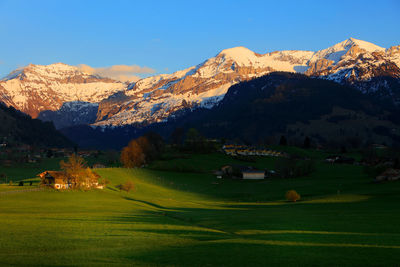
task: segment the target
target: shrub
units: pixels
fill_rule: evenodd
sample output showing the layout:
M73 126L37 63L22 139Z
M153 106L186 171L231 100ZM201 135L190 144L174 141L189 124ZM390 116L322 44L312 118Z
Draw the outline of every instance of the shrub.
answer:
M286 192L285 196L287 200L291 202L295 202L300 199L300 195L294 190L290 190Z
M135 186L133 182L131 181L126 181L123 185L122 183L119 187L121 191L122 190L128 192L134 190Z
M309 149L311 146L311 140L308 136L304 139L303 146L305 149Z
M99 183L105 187L109 184L110 184L110 180L109 180L105 178Z
M288 145L287 144L287 140L285 136L281 136L280 138L279 145L284 146Z

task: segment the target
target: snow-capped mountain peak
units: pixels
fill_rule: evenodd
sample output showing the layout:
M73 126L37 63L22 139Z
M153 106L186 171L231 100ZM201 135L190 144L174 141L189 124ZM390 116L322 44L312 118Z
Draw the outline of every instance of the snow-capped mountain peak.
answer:
M255 61L257 57L255 53L249 49L242 46L238 46L240 47L235 47L227 49L222 50L219 54L217 54L216 58L222 58L225 60L231 60L241 66L246 66L250 65Z
M38 116L40 112L47 110L56 110L60 108L64 102L75 101L84 101L92 103L97 103L108 96L125 89L125 84L106 78L102 78L85 73L81 71L76 67L61 63L46 65L40 65L30 64L17 70L12 72L0 81L0 101L12 106L34 117Z
M372 43L357 39L351 37L351 38L348 39L342 42L343 44L345 41L345 47L350 46L355 46L355 45L367 51L368 52L373 52L377 51L384 52L386 49L376 45ZM340 42L339 44L341 44Z
M385 48L380 47L374 44L364 41L352 38L349 38L326 49L318 51L314 54L310 60L310 62L315 62L323 58L324 59L330 60L336 63L340 61L342 57L348 53L352 48L358 48L364 51L361 52L366 52L370 53L375 52L385 52Z
M365 41L349 38L328 48L317 51L285 50L260 54L242 46L225 49L214 56L197 65L169 74L161 74L142 79L129 85L109 79L88 74L81 71L76 67L60 63L43 66L30 64L11 73L0 82L0 100L21 110L33 116L44 110L58 110L63 103L70 101L83 101L91 103L96 103L100 102L95 125L112 125L135 124L141 125L168 120L184 109L194 109L199 107L210 108L218 104L224 97L230 86L239 82L252 79L276 71L303 73L310 76L333 80L337 82L347 82L368 81L377 76L388 76L400 78L400 46L396 46L386 49Z

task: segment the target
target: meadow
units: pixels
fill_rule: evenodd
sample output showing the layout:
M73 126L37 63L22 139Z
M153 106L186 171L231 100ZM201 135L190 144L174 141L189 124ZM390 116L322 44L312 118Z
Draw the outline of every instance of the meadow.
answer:
M71 265L188 266L379 266L398 266L400 259L400 244L399 181L376 184L363 171L363 166L326 164L320 160L326 155L320 151L298 151L316 160L316 171L309 176L289 179L273 178L257 181L218 179L212 174L213 170L225 164L238 162L222 154L190 155L184 158L173 158L157 161L143 169L106 168L96 170L101 176L110 180L111 184L105 190L79 191L60 191L51 190L3 193L19 187L0 185L0 265ZM284 197L286 190L295 189L302 197L297 203L287 202ZM248 165L267 168L274 167L274 158L262 158ZM128 180L134 181L135 190L128 193L119 191L116 186ZM28 166L20 177L33 178Z

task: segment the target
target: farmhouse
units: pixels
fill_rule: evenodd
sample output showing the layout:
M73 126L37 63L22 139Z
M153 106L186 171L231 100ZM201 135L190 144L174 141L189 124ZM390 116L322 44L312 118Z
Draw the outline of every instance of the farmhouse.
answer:
M64 172L58 171L46 171L39 174L38 175L41 179L41 184L47 186L51 187L55 189L67 189L71 187L72 185L68 178L66 176Z
M265 171L261 170L254 170L248 169L250 170L246 170L242 171L243 179L249 179L256 180L260 180L265 178Z
M60 190L62 189L83 188L89 189L92 188L102 189L105 187L101 184L99 184L99 180L100 176L93 171L92 176L74 177L67 176L64 172L60 171L45 171L37 175L41 178L41 184L47 186Z

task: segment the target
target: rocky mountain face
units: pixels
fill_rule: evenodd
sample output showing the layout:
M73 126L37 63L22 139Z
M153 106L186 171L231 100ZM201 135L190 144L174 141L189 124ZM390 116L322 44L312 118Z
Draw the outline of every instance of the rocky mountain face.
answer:
M388 76L396 78L400 78L400 46L393 47L386 49L367 42L351 38L324 50L316 52L310 60L309 67L305 73L310 76L320 77L340 82L346 81L352 83L358 81L367 81L374 77L384 76Z
M62 104L61 108L55 111L50 110L42 111L37 118L43 121L52 121L55 127L59 129L66 127L85 124L86 125L94 123L96 121L98 109L98 104L94 103L78 101L73 101L71 102L66 102Z
M386 49L364 41L351 38L330 47L316 52L292 50L259 54L243 47L227 49L200 64L172 74L162 74L142 79L129 85L112 80L83 73L78 68L59 63L46 66L30 65L14 72L0 81L0 100L34 117L38 116L42 119L59 120L65 116L65 123L57 124L59 128L79 123L93 123L92 109L90 117L70 119L79 115L75 108L67 115L69 108L62 103L75 101L99 103L94 126L110 126L133 125L141 127L154 123L164 122L172 119L185 111L200 108L210 109L220 103L231 86L240 82L250 80L273 72L280 71L305 74L307 76L331 80L341 84L355 87L362 92L385 98L395 103L400 103L400 45ZM46 112L46 109L57 113ZM89 113L83 110L82 114Z
M21 111L35 118L43 111L55 111L61 108L65 102L76 101L82 101L92 103L97 103L111 95L126 88L126 85L117 81L92 75L82 72L76 67L60 63L45 66L32 64L11 73L6 77L0 81L0 101Z
M366 93L375 93L379 91L381 96L389 97L395 102L400 102L400 46L393 47L386 49L367 42L351 38L328 48L317 52L305 51L280 51L263 54L258 54L244 47L238 47L224 50L217 55L196 66L168 75L159 75L140 80L136 84L132 84L123 96L113 97L102 101L99 106L99 115L95 124L99 126L132 124L140 126L168 120L179 114L179 110L200 108L210 108L219 103L224 97L229 87L239 82L256 78L272 72L279 71L302 73L311 77L316 77L334 81L343 84L349 84Z

